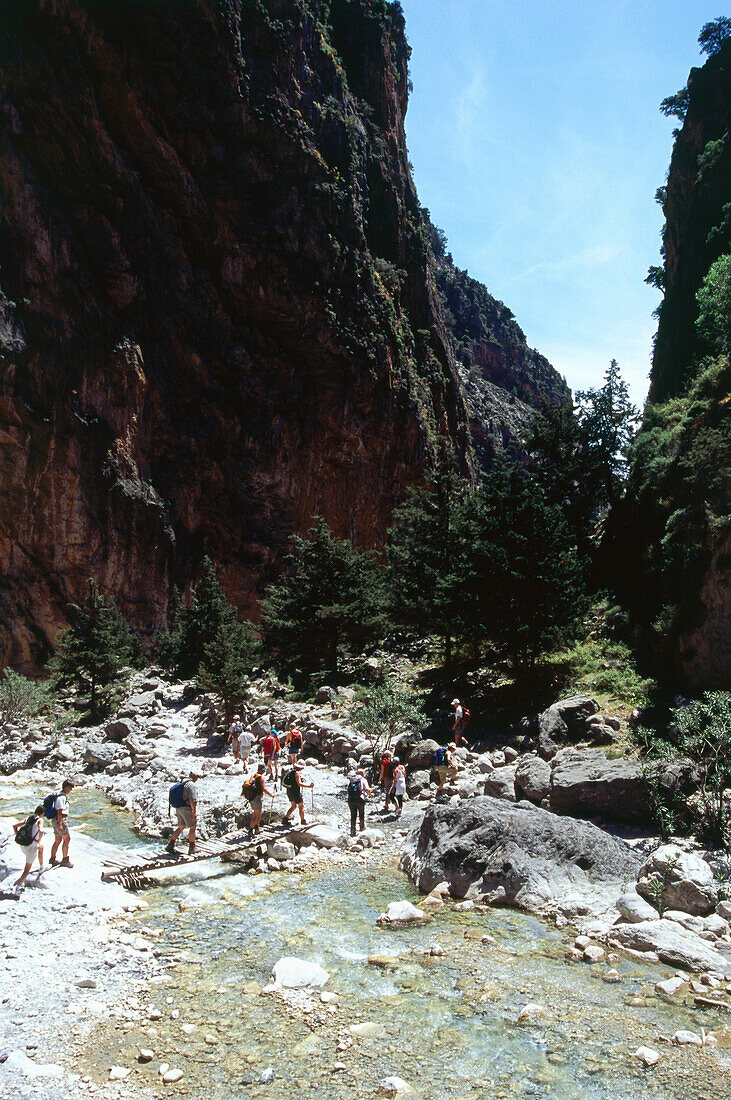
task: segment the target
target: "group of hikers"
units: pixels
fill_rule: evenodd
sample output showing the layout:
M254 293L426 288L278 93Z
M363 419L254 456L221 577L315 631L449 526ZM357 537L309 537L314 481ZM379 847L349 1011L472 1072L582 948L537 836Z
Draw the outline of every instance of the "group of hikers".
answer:
M69 797L74 786L73 782L67 778L62 784L60 792L48 795L27 818L13 825L15 841L20 847L25 859L23 871L13 887L18 893L23 887L36 859L39 863L39 873L45 870L43 840L45 820L52 821L54 840L50 855L49 866L73 867L69 857L70 840L69 819ZM62 859L56 859L60 847Z
M259 741L262 758L255 771L244 780L241 793L249 802L251 813L248 835L251 840L259 832L265 796L274 800L277 785L288 794L289 807L281 822L287 825L297 812L300 824L306 825L303 790L312 788L314 805L314 783L304 781L302 774L305 765L300 758L304 742L302 732L292 723L284 740L284 749L290 765L280 772L282 744L277 730L273 726L260 740L251 727L243 725L240 715L235 714L226 737L235 759L246 767L254 745ZM68 779L63 782L60 793L49 795L28 818L14 825L15 839L25 855L25 867L14 887L20 892L35 861L39 860L39 873L44 870L43 820L52 820L54 837L49 864L70 867L69 796L75 784ZM188 855L195 855L198 817L198 793L196 784L201 772L191 771L189 777L174 784L169 790L169 806L176 811L177 824L165 849L170 855L177 855L176 841L187 829ZM463 735L470 713L456 698L451 704L455 711L452 742L434 752L432 766L438 777L437 799L447 783L456 779L458 769L454 754L458 747L469 747ZM401 817L406 790L406 765L387 748L380 754L376 784L385 791L384 813L393 804L396 818ZM347 789L351 836L355 836L357 828L364 831L366 800L375 796L363 767L358 767L349 775ZM62 853L61 860L56 859L59 847Z

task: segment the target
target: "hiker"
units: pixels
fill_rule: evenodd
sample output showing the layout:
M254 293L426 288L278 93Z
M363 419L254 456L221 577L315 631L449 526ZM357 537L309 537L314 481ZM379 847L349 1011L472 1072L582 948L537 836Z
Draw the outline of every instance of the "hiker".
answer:
M287 735L285 744L288 748L290 763L290 767L294 768L302 751L303 745L303 737L301 731L292 724Z
M455 709L455 720L452 729L455 746L461 746L469 749L470 747L464 737L464 731L470 716L469 710L461 704L459 699L455 698L450 705Z
M238 762L240 759L240 738L244 730L241 720L240 715L234 714L232 718L227 740L231 745L234 760Z
M184 830L188 828L188 855L194 855L197 820L198 793L194 782L200 778L200 773L191 771L189 778L170 788L170 803L175 809L178 824L171 837L165 851L176 855L175 842Z
M394 764L394 759L390 753L388 753L388 759L382 766L382 772L385 789L385 801L383 809L385 813L389 810L389 806L393 784Z
M406 793L406 767L400 762L399 758L394 758L393 763L394 767L391 794L393 798L394 804L397 809L396 818L400 817L402 813L404 797Z
M44 814L44 807L41 803L28 818L13 825L16 841L20 846L23 852L25 860L25 865L21 875L14 885L17 892L21 890L37 856L39 861L39 870L43 870L43 860L44 856L42 843L43 829L42 821Z
M359 828L361 832L365 830L365 807L366 797L372 796L372 791L367 781L364 768L358 768L351 776L348 783L347 798L350 811L351 827L350 836L356 836L356 820L359 819Z
M390 785L390 777L389 768L391 767L392 753L386 749L381 756L380 769L378 781L379 786L384 787L382 786Z
M284 818L285 822L289 821L295 809L299 809L300 824L306 824L302 792L302 788L314 788L314 783L303 783L301 776L301 771L305 766L303 762L298 761L283 776L283 786L291 803Z
M457 777L457 767L452 754L456 747L455 743L451 743L445 748L441 748L436 750L433 757L434 765L439 777L440 782L436 793L439 795L446 783L447 777L452 781Z
M247 768L250 753L253 746L257 740L257 736L253 733L251 725L247 725L239 737L239 758L244 767Z
M279 776L280 743L276 729L271 728L269 733L261 742L261 747L263 759L267 774L273 780L275 787Z
M266 787L264 778L265 764L260 762L255 773L244 781L241 792L249 801L251 808L251 816L248 834L249 840L258 832L263 808L263 796L266 795L274 799L274 793L269 791Z
M53 819L54 841L50 856L50 864L68 867L72 867L69 857L70 838L69 823L69 796L74 786L73 781L65 780L62 784L61 793L55 796L49 796L44 802L44 814ZM62 858L60 862L55 858L60 845L62 849ZM49 815L51 798L53 798L53 806L52 811ZM49 806L45 806L48 801Z

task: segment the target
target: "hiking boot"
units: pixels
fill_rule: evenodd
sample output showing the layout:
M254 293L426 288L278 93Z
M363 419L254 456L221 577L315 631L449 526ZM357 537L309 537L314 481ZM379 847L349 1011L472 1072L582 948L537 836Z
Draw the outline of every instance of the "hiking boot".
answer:
M166 845L165 851L173 855L177 854L175 846L173 842L171 842Z
M189 856L195 854L196 850L196 846L193 844L194 845L189 845L188 850L188 854Z
M60 866L64 867L71 868L74 866L72 862L67 858L66 858L61 861L61 862Z
M56 866L60 865L60 861L55 858L51 858L49 862L50 867L51 866Z
M303 817L300 821L300 825L307 825L308 823L306 819L304 818Z

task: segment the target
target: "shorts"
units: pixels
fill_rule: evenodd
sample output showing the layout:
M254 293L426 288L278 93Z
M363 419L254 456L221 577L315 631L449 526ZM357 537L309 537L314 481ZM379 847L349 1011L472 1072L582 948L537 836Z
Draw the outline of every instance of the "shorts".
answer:
M301 794L293 795L288 793L287 796L291 805L298 806L298 807L303 805L303 798Z
M451 770L448 765L437 765L435 770L436 770L439 777L440 782L444 782L448 774Z
M245 765L248 763L249 753L250 755L250 750L246 750L245 752L241 752L240 758L242 763Z
M250 804L252 812L261 812L263 808L263 801L262 797L258 797L250 801Z
M183 807L176 807L177 825L190 828L195 824L195 819L192 808L185 806Z
M53 829L56 837L65 838L69 837L70 835L68 823L64 823L63 829L59 825L58 820L55 816L53 819Z
M232 737L231 742L232 750L235 752L239 751L240 745L239 739L236 737Z
M29 845L25 846L21 846L21 850L23 853L26 864L31 865L35 860L38 853L38 845L36 840Z

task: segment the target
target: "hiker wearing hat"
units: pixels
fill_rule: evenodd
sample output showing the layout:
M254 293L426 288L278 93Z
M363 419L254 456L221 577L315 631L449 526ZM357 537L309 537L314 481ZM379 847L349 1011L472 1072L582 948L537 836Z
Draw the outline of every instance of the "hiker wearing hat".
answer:
M275 787L279 776L280 743L276 728L271 728L269 733L261 740L261 748L267 775L272 779Z
M350 836L356 836L356 823L358 819L361 833L365 827L365 807L366 797L370 797L372 792L365 776L365 768L358 768L349 778L347 793L347 797L350 813Z
M464 732L469 712L462 705L459 699L455 698L450 705L455 709L455 719L452 729L455 746L461 746L469 748L464 737Z
M195 842L197 822L197 813L198 795L195 783L200 777L200 773L191 770L189 779L183 781L181 793L181 806L175 806L178 825L171 837L166 849L171 854L176 854L175 842L184 830L188 828L188 854L192 855L195 851Z
M305 765L301 761L296 763L283 775L282 784L290 802L290 806L284 818L285 822L290 820L295 809L299 809L300 824L307 824L305 817L302 788L314 788L314 783L306 783L302 781L301 773Z
M43 848L42 844L44 807L41 803L28 818L13 825L16 841L21 847L25 860L25 865L20 877L15 884L16 893L21 890L36 858L39 860L39 870L43 870Z
M264 779L265 763L259 763L256 773L245 780L242 786L242 793L249 801L251 808L251 816L249 828L249 840L258 832L263 808L263 799L264 795L274 799L275 795L266 788Z
M50 864L68 867L73 866L69 858L70 837L69 822L69 796L74 786L73 781L65 780L62 784L61 793L57 795L53 801L53 808L52 815L54 834L54 841L50 855ZM56 856L60 845L62 849L62 860L58 861Z

